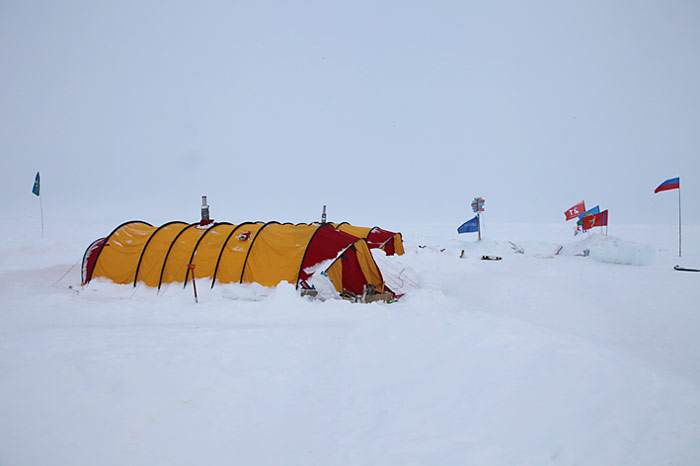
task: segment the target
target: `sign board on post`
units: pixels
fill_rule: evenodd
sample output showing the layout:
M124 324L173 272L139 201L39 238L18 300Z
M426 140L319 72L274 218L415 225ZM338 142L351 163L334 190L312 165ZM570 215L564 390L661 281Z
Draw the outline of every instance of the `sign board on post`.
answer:
M477 214L476 219L477 217L478 233L478 240L481 241L481 230L480 213L485 211L485 199L481 197L475 197L471 204L473 211Z

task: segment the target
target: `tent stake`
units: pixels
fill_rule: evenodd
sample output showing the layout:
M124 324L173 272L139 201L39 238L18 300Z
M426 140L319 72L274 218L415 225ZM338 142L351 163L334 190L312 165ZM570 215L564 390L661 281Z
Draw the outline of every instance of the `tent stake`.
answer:
M196 283L194 274L195 264L188 264L187 266L192 272L192 282L193 286L195 303L198 303L198 299L196 287Z

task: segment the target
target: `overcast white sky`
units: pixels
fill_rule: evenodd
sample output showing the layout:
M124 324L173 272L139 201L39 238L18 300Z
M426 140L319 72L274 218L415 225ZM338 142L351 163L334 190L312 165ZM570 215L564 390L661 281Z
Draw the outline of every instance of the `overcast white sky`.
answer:
M700 3L696 1L465 1L435 2L389 1L245 1L197 2L1 0L0 5L0 117L1 190L6 218L21 208L35 216L38 203L30 191L36 170L42 170L44 211L49 216L70 210L114 219L114 226L133 217L159 224L171 219L197 221L201 194L208 194L214 219L235 222L248 220L317 221L322 204L328 204L331 220L384 225L405 221L454 221L455 227L472 214L468 203L477 194L486 198L489 219L503 221L563 222L563 211L580 200L609 209L611 223L676 223L677 193L653 194L653 189L665 179L681 175L684 222L700 224Z

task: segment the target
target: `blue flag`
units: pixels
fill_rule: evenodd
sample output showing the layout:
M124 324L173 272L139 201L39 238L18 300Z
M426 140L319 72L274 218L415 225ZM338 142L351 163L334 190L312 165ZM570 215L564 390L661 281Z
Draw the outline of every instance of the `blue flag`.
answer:
M40 193L40 176L39 172L37 172L35 178L34 184L33 186L32 193L39 197Z
M477 215L463 224L457 229L458 233L465 233L478 232L479 228L479 221Z

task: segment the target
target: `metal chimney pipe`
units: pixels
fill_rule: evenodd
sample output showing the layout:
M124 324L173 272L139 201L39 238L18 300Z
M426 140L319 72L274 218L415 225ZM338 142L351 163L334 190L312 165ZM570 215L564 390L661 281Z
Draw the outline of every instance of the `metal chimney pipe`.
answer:
M203 196L202 197L201 217L201 221L205 222L210 220L209 211L209 207L207 204L207 196L205 195Z

